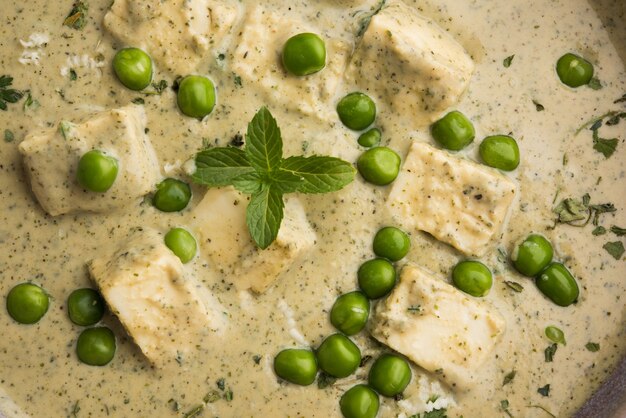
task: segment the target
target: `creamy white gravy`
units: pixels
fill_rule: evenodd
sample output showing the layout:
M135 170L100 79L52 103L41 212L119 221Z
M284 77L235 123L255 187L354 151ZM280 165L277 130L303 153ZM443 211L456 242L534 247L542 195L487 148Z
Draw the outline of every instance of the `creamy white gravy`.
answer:
M371 187L360 179L340 193L301 197L318 235L317 245L302 265L262 295L237 292L228 280L209 274L205 259L197 258L184 269L204 283L223 305L229 326L219 338L200 341L202 356L161 369L152 368L113 316L102 321L116 332L118 347L115 359L106 367L85 367L75 356L75 343L81 329L67 319L65 300L73 289L92 285L84 265L108 246L123 242L132 227L151 226L161 230L189 224L190 211L164 215L145 203L106 215L82 214L52 218L43 212L31 194L16 146L30 130L55 125L60 119L78 121L96 110L122 107L141 95L121 87L109 66L118 45L101 27L111 1L91 0L87 26L80 32L61 25L72 3L1 1L0 72L13 76L16 89L28 90L41 106L24 110L21 102L0 113L1 128L15 133L14 142L0 141L0 294L4 297L15 284L30 280L42 285L52 296L50 311L36 326L15 324L4 309L0 311L0 387L12 401L0 405L6 416L61 417L100 417L179 416L197 406L222 378L234 397L208 404L201 416L230 417L339 416L338 399L345 390L366 377L367 367L325 389L280 383L272 371L273 356L285 347L316 346L333 331L327 314L336 296L356 288L356 268L372 255L370 242L377 228L388 223L381 211L388 189ZM537 405L560 417L570 416L605 378L625 351L624 258L615 261L602 247L607 241L624 240L610 235L592 236L590 227L554 226L554 200L590 194L593 203L613 202L618 212L601 217L601 225L626 227L626 195L624 191L626 122L601 129L603 137L620 137L617 151L609 160L593 150L590 130L574 133L583 123L610 110L624 110L624 104L612 102L626 93L625 44L623 25L624 7L619 0L588 3L582 0L540 1L478 1L432 0L409 3L447 29L468 51L477 65L468 90L456 107L476 122L477 142L465 154L476 159L479 139L489 134L510 133L518 139L522 157L521 167L509 176L519 183L520 192L499 246L509 253L516 241L533 231L547 235L580 284L581 295L577 305L561 309L542 296L531 281L518 275L492 251L482 259L495 273L495 283L487 299L506 319L507 329L473 389L466 393L453 393L417 367L403 402L384 398L379 417L408 416L434 407L425 403L432 394L441 396L438 407L448 406L449 417L505 416L500 402L506 400L514 417L548 417ZM238 88L230 71L223 71L214 63L204 63L199 71L216 81L219 106L202 122L181 116L176 107L175 94L170 88L160 96L145 97L149 134L163 168L177 167L202 147L203 139L225 146L236 133L245 133L246 123L265 102L257 86L245 82ZM282 129L286 154L323 153L355 161L361 151L355 137L335 119L322 120L276 106L271 109ZM284 17L302 17L329 34L350 41L356 25L349 12L370 7L329 0L310 2L266 1L262 6ZM447 278L461 254L418 231L411 231L412 247L407 259ZM557 79L553 66L560 55L573 50L592 60L603 88L566 89ZM411 128L388 114L377 120L385 143L402 154L414 138L428 138L427 127ZM560 345L551 364L544 361L544 350L550 343L543 334L546 325L556 325L566 333L567 346ZM364 355L375 355L383 349L363 332L354 338ZM33 33L46 34L49 40L40 46L22 47ZM525 290L516 294L504 284L505 279L522 283ZM25 50L40 56L37 63L20 58ZM192 207L203 197L203 187L194 188ZM155 78L173 81L173 74L157 71ZM598 353L584 348L588 341L601 344ZM544 397L536 390L550 383L550 396ZM504 377L514 369L515 379L503 386ZM71 82L66 69L73 68L79 77ZM504 58L513 55L510 67L503 67ZM240 1L245 10L256 2ZM338 86L337 97L349 92ZM539 112L533 101L544 106Z

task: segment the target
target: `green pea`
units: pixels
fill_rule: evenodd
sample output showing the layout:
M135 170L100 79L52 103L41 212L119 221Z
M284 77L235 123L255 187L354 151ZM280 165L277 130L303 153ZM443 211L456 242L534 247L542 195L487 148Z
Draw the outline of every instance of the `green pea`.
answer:
M113 359L116 349L116 343L114 334L109 328L103 327L95 327L84 330L80 335L77 342L76 351L79 360L86 364L94 366L103 366L107 364Z
M376 418L379 408L379 399L377 394L372 389L365 385L360 384L353 387L343 394L340 400L340 409L344 418Z
M369 301L363 293L357 291L341 295L334 303L330 313L331 322L338 330L347 335L354 335L361 331L366 325L369 314Z
M381 131L377 128L373 128L361 134L358 139L358 144L364 147L368 148L376 146L380 143L381 139Z
M353 373L359 366L361 359L361 354L359 348L347 337L341 334L334 334L325 339L317 350L316 354L318 362L320 368L328 374L335 377L340 378L346 377Z
M512 259L515 269L520 273L529 277L534 277L538 274L552 261L553 255L553 248L550 242L543 236L536 234L531 234L512 252Z
M477 261L462 261L455 266L452 273L453 282L457 288L464 292L476 297L482 297L488 294L492 285L492 275L489 269L483 264Z
M536 284L540 291L557 305L565 307L575 302L579 295L579 288L574 278L567 268L563 264L557 263L552 263L536 277Z
M31 283L21 283L12 288L7 295L6 304L7 310L10 316L16 321L22 324L33 324L37 322L44 316L48 309L49 305L49 297L45 291L40 287Z
M90 191L103 193L110 189L113 185L117 177L118 171L118 162L116 158L107 155L103 152L99 150L92 150L84 154L79 160L77 170L76 177L79 184L86 189Z
M189 185L183 181L172 178L167 178L157 185L157 190L153 198L153 205L162 212L173 212L183 210L188 204L191 198L191 190Z
M306 76L320 71L325 67L326 57L326 50L324 41L318 35L311 33L301 33L288 39L283 48L282 55L282 61L284 66L287 71L297 76Z
M88 326L93 325L100 321L104 315L105 303L102 297L96 290L88 288L74 290L70 295L67 302L68 308L68 314L72 322L81 326Z
M558 59L556 66L557 74L562 83L573 88L588 84L594 75L594 69L591 63L578 55L571 53L566 53Z
M177 95L177 104L182 113L188 116L200 119L211 113L215 105L216 98L214 85L212 81L206 77L195 75L191 75L186 77L180 82Z
M197 244L195 239L191 233L182 228L173 228L165 235L164 240L166 245L175 255L179 257L182 263L187 263L193 259L197 250Z
M147 87L152 80L153 70L152 65L152 61L149 55L142 50L137 48L125 48L117 52L113 60L113 68L116 75L122 84L129 89L138 91Z
M368 378L368 382L371 387L380 394L387 397L393 397L403 392L411 380L412 374L409 364L404 358L395 355L387 354L383 354L375 361L370 370Z
M512 137L505 135L487 136L479 146L479 154L486 165L505 171L511 171L518 167L520 160L520 155L517 143Z
M366 128L374 122L376 115L376 105L370 97L363 93L357 92L353 92L341 99L337 106L337 111L340 119L345 126L353 130L362 130Z
M386 185L392 182L397 178L400 169L401 159L397 153L389 148L385 147L375 147L364 152L357 160L357 165L360 175L368 182L377 185Z
M468 119L459 111L452 111L431 125L431 133L433 137L439 145L446 149L456 151L463 149L471 143L475 136L475 130L472 122Z
M357 274L359 286L369 299L377 299L384 296L390 292L395 285L396 279L396 272L394 267L387 259L377 258L365 262L360 266Z
M286 349L277 354L274 360L274 371L279 377L289 382L300 385L305 386L309 385L314 382L318 370L316 357L312 351L303 349Z
M373 241L373 252L379 257L385 258L391 261L398 261L406 256L410 248L410 240L408 234L401 230L395 227L384 227L377 232Z

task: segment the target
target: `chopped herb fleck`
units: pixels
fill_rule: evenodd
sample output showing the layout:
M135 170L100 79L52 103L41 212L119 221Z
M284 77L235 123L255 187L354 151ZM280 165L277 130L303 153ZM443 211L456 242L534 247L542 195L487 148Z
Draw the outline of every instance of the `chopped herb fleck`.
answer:
M626 235L626 228L622 228L615 225L612 225L610 229L611 232L618 236L622 236ZM5 136L6 138L6 135Z
M13 78L3 74L0 78L0 110L7 111L7 103L15 103L21 99L24 94L20 91L14 89L8 88L13 83Z
M520 283L512 281L504 281L505 285L514 291L519 293L523 291L524 288Z
M545 397L549 396L550 390L550 384L546 384L546 385L537 389L538 393Z
M533 100L533 104L535 105L536 109L537 112L544 111L545 109L545 107L540 103L535 100Z
M598 78L595 77L591 78L591 79L587 85L592 89L595 90L599 90L603 88L603 86L601 82Z
M234 396L233 392L230 388L225 392L224 397L224 398L227 402L231 402L232 401Z
M188 412L183 415L183 418L191 418L196 417L204 410L205 406L204 404L201 404L188 411Z
M38 100L32 98L31 92L27 92L27 95L23 105L23 110L26 111L30 109L34 110L40 107L40 102L39 104Z
M132 100L133 105L134 104L143 105L145 104L145 100L143 98L139 97L138 97Z
M79 401L76 401L73 406L71 413L72 417L74 418L78 417L78 414L81 409L79 405Z
M626 102L626 94L622 95L621 97L614 101L615 104L622 102Z
M64 20L63 25L64 25L77 30L83 29L87 22L86 19L87 18L88 4L85 2L79 0L74 3L72 8L68 15Z
M510 67L515 56L515 54L514 54L507 57L503 60L503 65L505 68L509 68Z
M180 411L180 405L177 401L172 398L168 400L168 404L170 404L172 409L172 410L177 412Z
M500 406L503 411L511 418L513 418L513 416L508 409L510 404L508 400L503 400L500 402Z
M254 363L258 365L260 364L262 357L263 356L258 355L254 355L253 358Z
M206 403L213 403L221 399L221 395L220 394L217 390L212 390L214 391L211 391L204 396L203 401Z
M598 226L592 231L592 235L597 236L606 234L606 228L605 228L602 226Z
M243 137L239 132L232 137L230 142L229 145L231 146L240 148L241 147L244 145L244 139Z
M555 342L544 350L544 354L545 362L552 362L555 354L557 350L558 346Z
M224 391L225 389L225 379L223 378L221 378L216 381L217 388L218 387L220 390Z
M447 414L447 410L445 408L443 409L435 409L429 412L425 412L422 414L418 413L410 416L409 418L448 418Z
M336 381L337 379L334 377L327 374L323 372L321 372L318 377L317 382L318 389L324 389L328 387L333 385Z
M431 394L427 401L427 403L433 403L437 401L440 397L439 395L435 394L432 395Z
M236 74L234 74L234 83L236 87L242 87L242 80L240 76Z
M370 355L366 355L364 356L363 356L360 362L359 367L363 367L369 363L372 359L373 357Z
M14 134L11 130L7 129L5 129L4 134L4 141L8 143L13 142L15 138Z
M625 251L624 244L620 241L616 241L612 242L607 242L607 243L603 245L603 247L611 256L617 260L620 260L623 255Z
M408 306L407 310L412 313L420 313L422 309L421 305L413 305L409 307Z
M588 350L591 352L595 352L599 351L600 347L600 343L588 342L585 346L587 350Z
M75 70L74 69L70 69L69 72L69 77L71 81L73 81L77 80L77 74Z
M516 375L516 371L514 370L513 370L512 371L506 374L503 380L502 386L504 386L512 382Z

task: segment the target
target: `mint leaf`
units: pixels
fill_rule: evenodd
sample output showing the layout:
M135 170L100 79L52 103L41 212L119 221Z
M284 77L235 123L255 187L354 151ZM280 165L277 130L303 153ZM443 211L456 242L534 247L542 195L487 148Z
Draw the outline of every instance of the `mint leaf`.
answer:
M621 241L616 241L614 242L607 242L603 247L611 256L617 260L620 260L623 255L625 251L625 250L624 246Z
M613 155L619 142L617 138L613 138L607 139L599 137L598 131L602 124L602 120L600 120L593 124L591 128L592 132L593 144L593 149L603 154L606 159Z
M569 223L574 221L583 220L587 218L589 212L588 205L584 202L577 199L571 198L566 198L561 201L552 211L557 214L557 221L563 223Z
M277 189L283 193L292 193L298 191L303 181L302 178L287 171L279 170L269 175L269 180Z
M595 352L599 351L600 347L599 343L589 342L584 346L591 352Z
M248 126L246 138L245 151L251 166L261 173L270 173L278 168L282 159L282 145L281 133L276 121L266 107L262 107L256 114Z
M282 193L274 187L267 184L263 184L260 190L253 194L247 208L246 217L246 222L252 238L258 247L265 249L276 239L283 216L284 203L282 197Z
M236 148L209 148L198 153L195 158L196 170L191 176L196 183L212 187L222 187L232 184L235 179L244 175L256 172L251 166L244 151Z
M285 159L281 166L281 171L287 171L302 179L302 181L296 191L303 193L325 193L339 190L354 180L355 170L352 165L344 161L333 157L317 156L308 157L296 156Z
M261 190L263 183L258 173L254 172L250 172L252 173L247 173L235 178L231 184L239 191L246 194L252 194L256 193Z
M626 235L626 228L622 228L615 225L613 225L612 227L611 225L610 231L618 236L622 236Z

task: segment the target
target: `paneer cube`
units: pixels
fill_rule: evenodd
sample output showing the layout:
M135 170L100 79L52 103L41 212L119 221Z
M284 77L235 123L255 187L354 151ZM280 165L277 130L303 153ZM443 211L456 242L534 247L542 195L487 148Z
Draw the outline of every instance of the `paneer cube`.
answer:
M407 265L402 270L399 281L391 294L376 306L370 325L370 331L373 337L407 357L426 370L435 373L453 388L465 388L471 383L474 373L489 357L505 328L505 323L501 315L485 302L469 297L454 287L434 277L429 273L414 265Z
M334 111L332 99L339 82L345 70L352 46L342 40L326 37L321 30L304 21L290 20L261 7L256 7L250 11L243 27L232 62L232 70L244 79L262 88L267 100L272 104L290 109L295 109L306 114L315 114L324 120ZM325 41L327 53L326 67L320 72L304 77L298 77L287 73L282 64L282 50L285 43L289 38L303 32L318 33Z
M104 18L104 26L122 45L139 47L147 51L160 67L161 69L175 75L186 75L195 71L210 49L216 48L236 23L240 13L241 5L237 2L229 2L213 0L115 0Z
M400 172L387 199L387 209L398 224L409 230L419 229L426 232L466 254L480 256L488 250L494 239L498 237L516 192L516 186L514 182L496 170L466 159L460 158L421 142L413 142Z
M143 106L130 106L100 113L82 123L75 124L62 120L56 128L29 133L18 148L22 154L32 190L43 209L53 216L71 212L105 212L137 202L154 188L161 175L157 158L149 138L145 133L146 119ZM76 169L81 156L88 151L98 149L116 158L119 166L117 177L111 188L104 193L91 192L82 188L76 180Z
M90 274L110 308L148 359L156 366L164 366L194 352L201 339L217 334L224 327L223 310L220 305L194 278L184 275L183 266L178 257L165 246L163 236L155 230L144 229L134 232L129 239L113 252L92 260L88 265Z
M67 213L83 211L96 212L105 212L137 202L145 195L152 190L161 177L156 154L145 131L146 117L143 106L130 105L126 107L99 113L82 123L75 124L62 120L56 128L29 133L19 146L32 190L44 210L54 216ZM117 158L119 166L117 177L112 187L104 193L98 193L85 190L76 182L76 171L79 160L84 153L95 148Z
M474 67L473 62L465 50L453 37L431 20L419 14L414 7L410 7L399 0L390 0L382 10L372 18L351 60L346 73L346 79L371 96L380 104L387 107L382 110L405 116L408 121L421 125L429 123L442 111L455 104L468 86Z
M315 243L316 235L308 222L303 208L297 198L286 198L283 221L276 240L265 250L259 249L252 240L246 225L246 210L248 197L231 188L209 189L202 201L193 211L193 225L199 240L201 250L211 262L211 267L241 290L250 289L258 293L263 292L298 262Z

